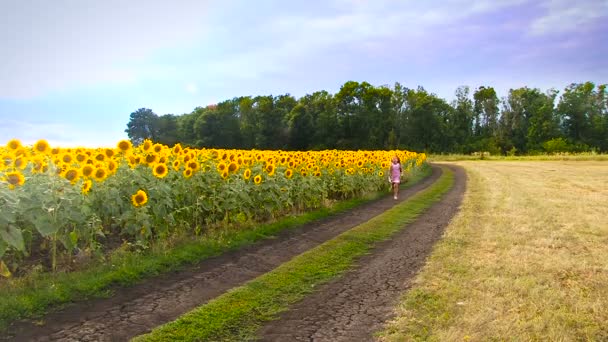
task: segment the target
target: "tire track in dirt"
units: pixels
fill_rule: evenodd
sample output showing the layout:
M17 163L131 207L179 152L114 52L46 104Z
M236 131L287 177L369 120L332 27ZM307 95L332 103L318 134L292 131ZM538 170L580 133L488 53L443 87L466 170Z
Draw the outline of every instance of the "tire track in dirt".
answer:
M106 299L98 299L74 304L44 317L45 324L40 326L28 321L15 323L9 328L7 336L0 338L18 341L122 341L147 332L157 326L173 320L188 311L227 291L271 270L294 257L376 216L435 182L441 174L441 169L434 166L431 176L410 188L402 191L399 201L394 201L391 195L359 207L323 220L310 223L298 228L280 233L276 238L263 240L253 245L206 260L189 269L160 276L129 288L118 289L113 297Z
M268 323L260 331L258 337L264 341L373 341L373 333L382 328L382 324L392 317L394 308L400 295L409 288L414 277L424 264L434 245L441 237L445 228L459 209L466 186L466 173L461 167L450 166L455 176L454 186L440 201L428 209L413 222L391 239L378 244L372 252L358 260L357 265L343 276L334 281L319 287L315 293L306 297L281 315L279 319Z

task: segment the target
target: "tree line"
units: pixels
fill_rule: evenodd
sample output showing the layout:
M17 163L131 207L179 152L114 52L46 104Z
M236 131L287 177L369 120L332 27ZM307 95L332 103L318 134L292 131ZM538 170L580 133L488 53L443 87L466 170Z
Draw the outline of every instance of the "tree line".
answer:
M596 85L591 82L569 84L561 94L554 89L543 92L536 88L524 87L510 90L507 96L499 99L494 87L480 86L473 91L467 86L458 87L455 92L455 99L450 103L421 87L412 90L397 83L392 86L374 86L366 82L348 81L334 94L321 90L298 99L288 94L276 96L246 96L229 99L214 105L196 108L190 113L157 115L151 109L143 108L131 113L126 132L135 145L148 138L171 146L177 143L192 147L256 149L309 150L330 149L404 149L437 153L468 153L486 151L495 154L512 154L596 151L608 152L608 99L606 85Z

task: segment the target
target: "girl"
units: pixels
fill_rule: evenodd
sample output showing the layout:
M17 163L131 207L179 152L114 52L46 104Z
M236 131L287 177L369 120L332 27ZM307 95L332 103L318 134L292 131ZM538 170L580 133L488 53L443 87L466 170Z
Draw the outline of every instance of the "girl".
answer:
M396 200L398 199L398 195L400 182L402 171L400 160L397 156L393 156L392 162L389 169L389 173L393 190L394 198Z

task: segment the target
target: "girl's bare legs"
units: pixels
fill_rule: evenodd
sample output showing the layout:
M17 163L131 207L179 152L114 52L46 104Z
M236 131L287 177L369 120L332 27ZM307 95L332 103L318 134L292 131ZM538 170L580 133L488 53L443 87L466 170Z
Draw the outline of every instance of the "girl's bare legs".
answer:
M395 182L393 182L393 187L394 199L397 199L398 197L399 187L399 183Z

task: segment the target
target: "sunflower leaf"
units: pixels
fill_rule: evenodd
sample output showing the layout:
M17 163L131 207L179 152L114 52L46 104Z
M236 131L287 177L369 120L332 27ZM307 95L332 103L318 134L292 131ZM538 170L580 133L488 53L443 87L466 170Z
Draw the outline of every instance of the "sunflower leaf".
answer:
M8 245L4 240L0 239L0 260L3 257L5 253L8 248Z
M9 224L6 228L0 229L0 237L8 244L16 249L20 251L24 251L25 247L23 238L21 230L14 226Z

